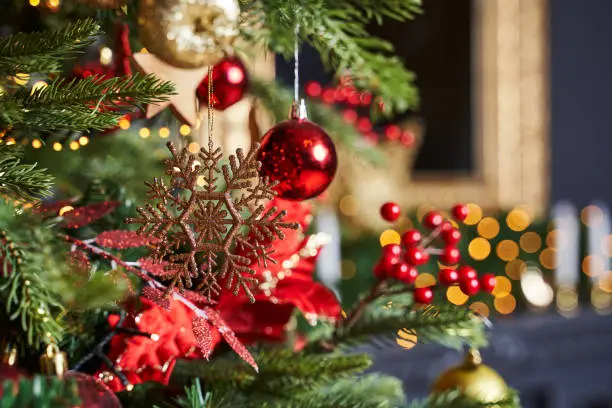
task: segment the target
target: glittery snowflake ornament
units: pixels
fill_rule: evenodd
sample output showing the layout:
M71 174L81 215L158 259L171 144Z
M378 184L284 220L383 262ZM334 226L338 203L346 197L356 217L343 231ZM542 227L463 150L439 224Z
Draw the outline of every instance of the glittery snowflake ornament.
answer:
M275 185L262 176L259 171L261 165L256 159L259 145L255 144L247 154L241 149L229 157L229 163L221 165L222 151L209 140L208 146L201 148L197 154L192 154L185 148L179 152L171 141L166 144L173 157L165 161L166 173L170 179L170 185L166 185L163 179L157 178L145 184L150 188L148 192L151 202L137 209L141 217L128 219L127 223L140 224L139 233L146 233L161 240L152 250L152 259L165 264L164 273L158 275L159 279L165 281L169 291L176 287L180 290L189 289L201 294L209 300L220 291L222 283L236 295L242 288L253 302L251 287L256 281L251 265L256 261L260 265L266 266L268 262L276 263L272 256L271 242L275 239L284 239L283 229L297 229L299 224L282 221L287 212L272 207L266 210L263 202L273 198Z

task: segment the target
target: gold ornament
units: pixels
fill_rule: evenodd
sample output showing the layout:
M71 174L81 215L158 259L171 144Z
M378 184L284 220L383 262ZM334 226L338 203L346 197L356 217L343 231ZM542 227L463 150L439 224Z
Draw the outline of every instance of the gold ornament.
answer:
M68 362L67 358L66 353L60 351L57 345L53 344L49 344L46 348L45 352L40 358L40 362L41 372L47 375L54 375L61 378L68 369Z
M148 50L169 64L181 68L196 68L215 64L223 58L226 48L230 47L238 34L238 25L240 9L237 0L140 0L138 19L140 38L142 42Z
M83 4L92 7L99 9L118 9L125 6L127 4L127 0L77 0L77 3Z
M470 349L467 354L463 363L456 367L450 369L445 372L438 378L433 387L433 393L437 394L455 389L457 389L464 395L469 398L481 403L494 403L507 399L509 394L508 386L502 377L494 370L486 365L482 364L482 359L480 353L474 349Z

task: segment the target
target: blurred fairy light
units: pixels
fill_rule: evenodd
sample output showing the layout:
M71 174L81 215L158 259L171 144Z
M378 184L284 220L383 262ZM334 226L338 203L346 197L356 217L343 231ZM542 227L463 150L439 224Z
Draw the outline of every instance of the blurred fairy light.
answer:
M353 278L356 274L356 265L354 261L350 260L342 260L341 263L341 278L345 280L349 280Z
M542 244L542 239L538 233L534 232L526 232L520 237L519 242L520 246L525 252L530 253L535 253L541 248Z
M531 222L531 218L529 214L525 209L520 208L516 208L509 212L506 218L506 223L511 230L516 231L523 231L529 226Z
M448 301L456 305L462 305L466 303L469 298L469 296L462 292L460 288L457 286L451 286L447 289L446 296L448 300Z
M582 263L581 267L584 274L591 277L597 277L603 274L605 270L605 266L604 261L601 256L595 254L593 255L588 255L584 257Z
M59 8L60 4L60 0L47 0L47 7L53 11L55 11Z
M612 304L612 295L608 292L604 290L597 284L592 287L591 294L591 303L592 305L598 313L603 313L607 314L610 313Z
M490 309L489 308L485 303L478 301L473 303L468 307L477 314L483 317L489 317L490 313Z
M514 296L510 294L503 297L496 297L494 301L494 306L498 313L506 315L511 313L515 310L516 306L516 300Z
M36 139L32 140L31 144L34 149L38 149L42 147L42 141L39 139Z
M552 248L546 248L540 253L539 258L540 264L544 267L548 269L555 269L556 265L556 260L557 250Z
M397 231L390 229L384 230L381 234L379 239L381 247L383 247L392 244L397 244L399 245L401 241L401 237L399 233Z
M419 274L414 283L415 288L419 288L428 287L436 285L436 279L433 274L427 273L423 273Z
M82 146L86 146L89 142L89 138L86 136L81 136L80 138L79 136L78 143Z
M467 206L468 210L468 214L464 222L467 225L474 225L478 223L482 218L483 216L483 212L481 208L481 207L474 203L468 203Z
M160 138L168 138L170 135L170 129L167 127L161 127L158 132Z
M354 216L358 214L359 208L359 202L354 196L350 195L345 195L339 202L339 208L342 214L348 216Z
M480 237L476 237L470 242L468 246L468 253L473 259L478 261L486 259L490 255L491 249L491 244L485 239Z
M142 138L148 138L150 135L151 133L149 128L144 127L139 130L139 136Z
M179 128L179 132L182 136L186 136L189 135L191 131L191 127L185 124L182 124Z
M513 260L518 257L519 253L519 248L515 241L509 240L504 240L499 242L496 248L496 253L499 259L508 262Z
M492 293L495 297L504 297L510 294L512 289L512 285L511 281L507 278L503 276L496 276L496 284L494 289Z
M556 302L557 310L562 314L572 314L576 311L578 304L578 296L577 292L575 288L570 286L562 285L558 287L557 292Z
M16 144L16 140L13 138L7 138L5 143L7 144L5 145L14 145Z
M520 282L522 292L527 302L533 306L542 308L550 305L554 299L554 292L551 286L544 280L542 272L536 266L530 265L524 273L522 274Z
M53 150L58 151L58 152L62 150L63 147L61 143L57 142L54 142L52 146Z
M102 65L110 65L112 62L113 56L113 52L111 48L107 47L103 47L100 49L99 60Z
M36 7L40 5L40 0L29 0L29 4L34 7Z
M599 207L595 205L589 205L582 209L580 217L583 224L589 226L596 226L604 220L604 215L603 210Z
M505 265L505 272L508 277L514 280L519 280L527 268L526 264L523 260L519 259L515 259Z
M78 150L80 148L80 144L78 143L79 142L74 140L69 143L69 148L72 150Z
M126 130L130 128L131 124L129 119L125 118L123 118L119 120L118 125L122 130Z
M189 144L188 147L189 152L194 153L192 154L198 153L198 152L200 149L200 144L196 142L193 142Z
M482 218L478 224L477 229L478 234L484 238L491 239L497 236L500 230L500 226L498 221L491 217Z
M405 328L398 331L396 341L398 345L407 350L414 348L418 342L418 338L417 334L415 330Z

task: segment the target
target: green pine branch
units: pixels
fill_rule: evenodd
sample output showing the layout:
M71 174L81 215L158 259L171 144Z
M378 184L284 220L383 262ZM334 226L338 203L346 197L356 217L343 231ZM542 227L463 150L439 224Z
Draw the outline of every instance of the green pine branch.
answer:
M96 36L101 34L100 26L92 19L87 19L70 24L61 30L29 33L20 33L0 39L0 75L5 76L20 73L27 73L38 72L47 73L59 71L63 62L72 58L84 51L84 49L95 41Z
M510 389L508 397L503 400L489 403L485 403L479 402L462 395L460 391L454 390L443 393L430 396L422 400L412 402L408 408L520 408L521 406L518 394L515 390Z
M295 29L298 24L300 39L309 43L318 51L324 63L335 71L339 77L348 73L353 77L353 84L361 89L367 89L379 96L384 103L383 108L384 113L402 112L418 105L418 95L414 85L414 75L406 70L401 60L393 55L393 45L387 41L371 36L366 29L368 23L373 19L380 23L383 17L391 17L403 21L411 18L419 10L420 0L403 1L389 0L359 2L355 0L318 0L306 2L298 0L250 0L242 3L247 28L243 29L243 36L248 40L263 43L273 51L288 57L293 56ZM373 114L378 111L374 107Z
M380 150L369 144L365 143L362 134L352 125L345 122L336 110L322 104L310 101L309 106L309 119L323 127L333 139L347 148L351 151L373 164L379 165L384 162L384 156ZM277 122L287 119L288 112L293 100L293 95L291 91L276 82L268 82L253 80L251 84L250 92L260 100L263 104L273 115Z
M0 194L4 195L14 200L24 200L30 202L50 195L50 190L52 183L52 177L48 175L45 169L37 168L37 164L22 164L23 153L23 149L15 145L0 144Z
M2 393L0 399L0 408L9 408L13 407L28 408L61 408L77 406L80 404L80 400L78 386L74 380L65 380L54 377L36 376L32 378L23 378L16 383L11 380L7 380L2 383Z
M166 95L173 94L173 84L157 79L154 75L136 75L104 79L92 76L84 79L67 81L61 78L55 80L45 87L41 87L33 92L22 88L13 95L6 96L0 100L0 111L4 113L0 118L0 125L15 127L51 130L57 129L78 130L94 129L99 130L114 126L124 114L121 109L130 106L139 106L150 103L157 103L167 99ZM5 106L16 106L20 109L4 110Z

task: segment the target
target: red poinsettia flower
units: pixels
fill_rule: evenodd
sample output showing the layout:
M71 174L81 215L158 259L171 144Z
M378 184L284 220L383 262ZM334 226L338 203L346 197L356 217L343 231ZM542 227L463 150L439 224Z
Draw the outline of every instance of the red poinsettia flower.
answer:
M136 384L148 381L155 381L167 384L175 363L177 359L198 359L203 358L192 329L193 312L182 303L171 299L167 310L142 296L141 305L138 312L129 313L123 326L151 334L151 337L127 334L118 334L110 341L110 349L107 355L114 363L117 370L122 372L132 384ZM105 367L96 374L114 391L120 391L125 388L119 379ZM109 323L113 327L118 323L119 317L112 314L109 318ZM212 333L214 345L219 342L220 336L215 329Z
M305 236L303 232L309 225L312 218L309 206L299 203L276 199L267 204L287 211L286 221L298 222L302 228L296 231L288 231L284 239L271 242L277 264L259 265L252 265L260 282L255 298L256 302L252 304L245 295L235 296L230 293L222 293L216 308L242 341L248 343L259 341L284 341L287 323L296 307L309 320L314 322L318 318L338 319L341 309L333 292L322 284L314 281L313 276L316 260L324 243L318 235Z

